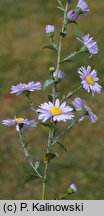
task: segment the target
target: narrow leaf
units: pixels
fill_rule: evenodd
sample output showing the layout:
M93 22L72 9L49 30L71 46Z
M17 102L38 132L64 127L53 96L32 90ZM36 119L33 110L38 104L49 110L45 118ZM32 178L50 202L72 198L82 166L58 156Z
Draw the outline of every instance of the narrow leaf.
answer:
M51 49L57 51L57 46L54 44L49 44L42 47L44 48Z
M24 185L29 182L38 178L38 176L32 173L32 174L26 176L24 180L23 185Z
M67 32L63 31L65 32L60 32L60 35L63 37L67 36Z
M48 81L47 79L43 85L43 90L46 90L46 88L54 83L54 80L53 79L49 79Z
M64 12L65 11L64 8L58 7L57 8Z
M39 160L38 162L37 160L34 165L35 169L37 170L40 164Z
M49 101L52 102L53 100L53 96L54 95L50 94L48 96Z
M64 59L60 61L60 63L63 62L71 61L72 59L72 58L78 53L75 51L72 53Z
M67 151L66 147L60 142L58 140L57 144L64 150L65 154Z

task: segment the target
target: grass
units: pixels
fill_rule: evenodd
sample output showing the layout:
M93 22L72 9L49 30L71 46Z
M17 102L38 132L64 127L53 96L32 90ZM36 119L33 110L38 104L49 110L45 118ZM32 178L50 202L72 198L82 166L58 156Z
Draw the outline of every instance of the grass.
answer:
M56 60L53 51L41 49L47 42L44 28L46 24L53 24L57 27L56 40L58 40L58 31L60 28L62 13L56 9L57 4L56 0L51 1L45 0L43 5L43 0L18 0L0 0L0 42L1 46L0 51L0 99L1 105L0 120L7 118L12 118L15 114L20 116L26 116L31 119L35 116L30 110L23 95L17 97L9 94L11 85L21 82L27 82L32 80L36 81L40 80L43 83L48 77L49 67L55 65ZM103 90L101 95L98 95L93 98L83 90L79 95L87 100L100 120L94 125L87 120L78 126L66 137L62 140L67 148L67 154L65 154L57 147L54 148L59 152L60 158L54 159L50 165L48 189L49 198L51 199L58 193L62 193L73 181L77 184L79 189L77 193L72 196L71 199L97 199L99 200L104 199L104 189L103 185L104 179L104 127L104 102L103 100L104 94ZM16 136L15 128L6 128L1 125L0 128L0 180L0 199L41 199L41 183L37 180L27 183L23 188L23 183L26 176L31 173L31 169L28 165L23 154L23 152L19 145ZM87 0L92 12L87 16L82 16L77 25L71 26L63 46L63 57L69 52L80 47L80 43L76 41L75 36L90 33L98 43L100 48L100 53L90 60L87 55L79 55L74 62L63 64L62 67L66 74L66 78L60 86L60 93L67 92L69 87L73 89L79 84L80 80L76 72L78 67L88 64L97 69L101 85L104 87L104 79L103 70L104 66L103 59L104 48L103 39L103 30L102 21L104 14L103 10L104 6L104 2L99 0L99 5L97 0ZM26 131L26 137L31 144L29 147L35 160L42 160L43 156L45 153L48 133L47 128L38 127L35 131ZM47 99L47 90L45 96L42 92L37 93L33 93L32 97L37 105L41 102ZM74 1L71 7L75 7Z

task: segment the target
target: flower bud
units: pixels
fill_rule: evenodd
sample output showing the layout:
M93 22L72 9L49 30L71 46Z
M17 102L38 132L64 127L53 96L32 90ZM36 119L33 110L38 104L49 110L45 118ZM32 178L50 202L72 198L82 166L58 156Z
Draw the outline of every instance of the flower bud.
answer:
M50 73L52 73L56 70L55 69L54 67L50 67L49 69Z
M70 10L67 15L68 20L71 22L73 22L77 20L77 18L78 20L80 16L78 12L74 10Z
M75 184L71 184L69 188L68 189L67 193L70 194L77 192L77 190L78 190L76 185Z
M53 38L54 36L55 27L51 25L46 25L45 29L47 34L49 38Z
M57 75L58 77L58 79L63 79L65 75L65 73L59 69L58 71L54 71L53 75L54 79Z

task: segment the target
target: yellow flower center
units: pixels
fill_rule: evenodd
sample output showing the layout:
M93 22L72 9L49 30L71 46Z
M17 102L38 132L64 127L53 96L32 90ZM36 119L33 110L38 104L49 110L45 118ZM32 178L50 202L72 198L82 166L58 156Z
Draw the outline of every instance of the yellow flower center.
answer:
M62 114L62 110L58 107L55 107L51 108L50 112L54 115L58 115Z
M86 76L86 79L89 84L94 85L94 81L92 77L90 76Z
M20 122L24 121L24 118L16 118L15 121L16 119L17 123L22 123Z

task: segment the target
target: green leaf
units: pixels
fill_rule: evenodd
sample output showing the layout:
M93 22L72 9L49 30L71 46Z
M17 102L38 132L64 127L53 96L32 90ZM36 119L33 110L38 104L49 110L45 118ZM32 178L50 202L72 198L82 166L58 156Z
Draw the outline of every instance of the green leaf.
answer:
M49 101L52 102L53 100L53 96L54 95L50 94L48 96Z
M72 96L74 92L73 90L72 92L69 92L65 97L64 95L65 99L66 99Z
M40 164L39 160L38 162L37 160L34 165L35 169L37 170Z
M57 7L58 9L64 12L65 10L65 9L61 7Z
M72 59L72 58L78 53L75 51L72 53L64 59L60 61L60 63L63 62L71 61Z
M56 143L63 149L66 154L67 150L66 148L61 142L57 141Z
M57 51L58 49L56 44L49 44L42 47L44 48L51 49Z
M38 176L32 173L32 174L26 176L24 180L23 185L24 185L29 182L38 178L40 178Z
M43 90L46 90L46 88L54 83L54 80L53 79L49 79L48 81L47 79L43 85Z
M63 37L67 36L67 32L63 31L65 32L60 32L60 35Z
M79 90L83 87L82 86L81 84L79 87L74 90L70 92L65 96L64 94L62 100L61 102L62 102L72 96Z

